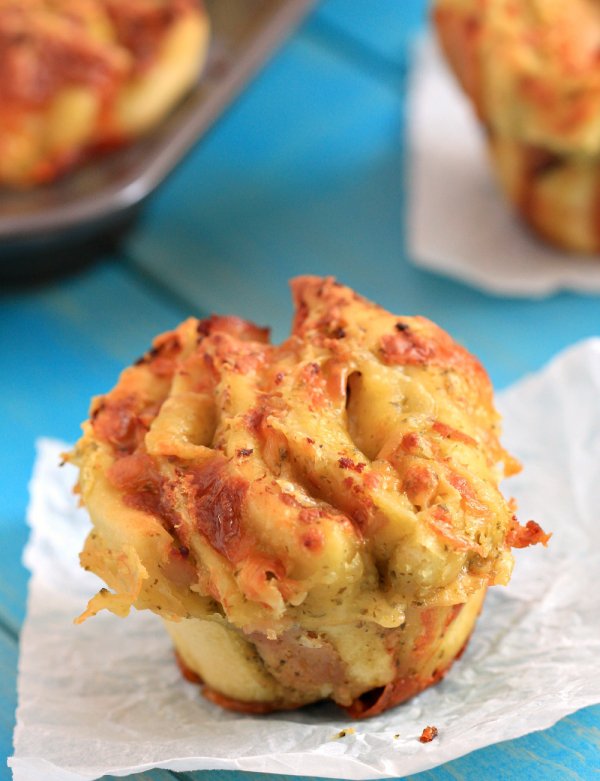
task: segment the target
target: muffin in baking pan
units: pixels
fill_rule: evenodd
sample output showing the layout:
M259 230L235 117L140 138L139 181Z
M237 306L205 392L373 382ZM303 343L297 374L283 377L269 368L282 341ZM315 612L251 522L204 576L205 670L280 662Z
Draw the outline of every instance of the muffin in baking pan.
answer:
M206 55L209 30L207 16L199 0L13 0L0 0L0 185L24 187L52 181L83 159L126 142L148 131L162 119L196 80Z
M568 251L597 252L600 248L600 78L600 5L594 0L525 0L517 3L507 0L435 0L433 19L442 47L452 68L473 104L486 132L493 166L502 189L519 214L544 239Z
M402 701L441 679L470 637L488 586L508 583L513 565L511 549L547 539L534 522L522 528L497 484L519 468L499 443L499 422L488 377L479 362L441 329L422 317L396 317L329 278L301 277L292 282L296 312L290 337L280 345L270 344L268 330L231 316L189 321L156 339L151 350L124 372L114 390L94 399L84 433L70 457L80 470L78 490L94 524L80 559L84 567L98 574L109 587L92 598L80 621L105 608L124 617L132 607L152 610L163 618L186 676L202 682L205 696L225 707L256 713L289 708L329 698L357 717L370 716Z

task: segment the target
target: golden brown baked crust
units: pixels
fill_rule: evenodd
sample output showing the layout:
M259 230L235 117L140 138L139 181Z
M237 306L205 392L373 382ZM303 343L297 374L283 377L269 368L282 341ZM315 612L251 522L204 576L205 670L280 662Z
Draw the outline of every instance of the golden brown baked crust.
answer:
M290 338L278 347L269 343L267 331L232 316L189 321L157 339L152 350L124 372L114 391L95 399L72 458L80 467L79 491L94 523L81 563L101 576L115 593L102 592L90 602L84 618L104 608L125 616L131 606L153 610L164 618L184 666L205 681L207 695L224 706L263 711L332 698L355 716L373 715L439 680L463 647L473 627L488 585L507 582L514 562L508 546L546 540L541 530L520 527L497 485L502 476L516 472L516 464L501 447L490 382L479 362L430 321L419 317L395 317L330 279L303 277L293 281L296 314Z
M597 54L600 43L600 5L594 0L525 0L519 3L504 0L436 0L434 20L442 46L453 69L470 98L487 131L493 163L504 191L526 221L544 238L569 250L592 252L600 250L600 61Z
M52 180L84 156L119 144L147 130L164 116L195 79L205 55L208 33L207 19L199 0L28 0L0 0L0 184L23 186Z

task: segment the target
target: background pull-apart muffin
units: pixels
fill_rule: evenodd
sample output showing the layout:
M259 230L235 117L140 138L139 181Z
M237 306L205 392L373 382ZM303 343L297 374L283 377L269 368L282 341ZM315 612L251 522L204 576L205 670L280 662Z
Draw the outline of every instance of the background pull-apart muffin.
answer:
M465 646L489 585L508 582L514 561L509 549L548 539L537 525L518 526L512 505L499 492L498 481L518 468L500 445L490 382L479 362L434 324L421 317L395 317L332 280L306 276L293 281L296 314L290 338L278 347L269 343L267 330L231 316L189 321L155 340L153 349L123 373L114 391L96 398L72 459L80 468L79 490L94 523L80 561L110 585L91 600L80 621L104 608L124 617L132 605L163 616L185 673L204 682L204 695L225 707L256 712L295 707L329 697L356 716L368 716L393 706L440 679Z
M208 40L208 21L200 0L0 0L0 185L25 186L51 181L82 159L94 153L123 143L147 131L162 119L195 81L205 57Z
M568 250L595 252L600 250L600 60L600 3L595 0L444 0L436 0L433 19L444 51L486 130L493 164L503 190L527 223L543 238Z

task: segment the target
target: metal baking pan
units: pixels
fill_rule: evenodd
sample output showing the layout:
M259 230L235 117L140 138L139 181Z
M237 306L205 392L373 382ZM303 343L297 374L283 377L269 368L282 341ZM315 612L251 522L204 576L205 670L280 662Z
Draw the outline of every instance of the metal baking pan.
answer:
M104 250L118 239L135 217L144 201L165 179L288 34L301 21L315 0L205 0L211 23L211 40L206 66L196 86L163 123L149 135L128 146L90 162L55 183L23 192L2 190L0 198L0 272L5 278L43 271L68 261L71 255Z

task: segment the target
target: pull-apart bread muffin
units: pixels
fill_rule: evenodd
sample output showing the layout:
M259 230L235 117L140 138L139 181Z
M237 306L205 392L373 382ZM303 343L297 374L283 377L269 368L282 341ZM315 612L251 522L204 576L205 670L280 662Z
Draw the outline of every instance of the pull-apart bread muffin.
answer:
M80 561L109 585L91 600L80 621L105 608L123 617L133 607L152 610L164 619L185 673L203 682L205 696L224 707L264 713L330 698L358 717L382 712L440 679L465 647L489 585L508 582L514 562L510 549L547 539L538 525L518 526L513 505L500 494L497 481L518 468L500 445L490 382L479 362L432 322L420 317L395 317L329 278L301 277L292 282L296 313L291 336L280 346L269 344L268 331L232 316L191 319L155 340L153 348L123 375L113 391L92 401L91 416L71 458L80 467L79 491L94 523Z
M547 240L566 249L585 252L598 252L600 246L600 1L594 0L435 0L434 21L442 46L453 69L472 102L486 130L492 159L499 181L509 199L531 227Z
M51 181L83 158L95 152L121 144L145 132L158 123L192 85L204 60L208 42L208 22L200 0L0 0L0 185L25 186Z

